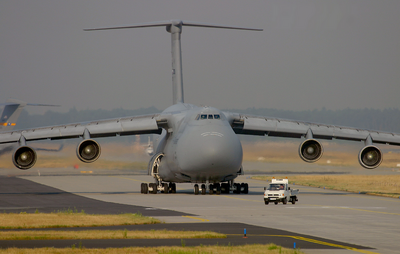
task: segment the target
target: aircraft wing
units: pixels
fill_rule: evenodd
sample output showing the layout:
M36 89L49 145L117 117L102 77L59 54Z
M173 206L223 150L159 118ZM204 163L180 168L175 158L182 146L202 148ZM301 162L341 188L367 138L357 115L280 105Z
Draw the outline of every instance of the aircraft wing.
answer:
M142 134L161 133L161 130L158 125L157 118L160 114L154 114L150 115L147 115L121 118L101 120L83 123L79 123L55 126L43 127L16 131L0 132L0 143L11 143L18 142L22 137L27 141L41 140L48 139L52 140L74 138L82 137L87 129L90 138L118 136Z
M349 127L306 122L291 120L268 117L255 116L243 114L224 112L231 124L236 134L259 135L264 135L276 137L286 137L297 138L306 137L310 130L313 138L320 139L335 139L359 141L366 141L370 135L372 143L396 145L400 145L400 134L385 132L368 130Z

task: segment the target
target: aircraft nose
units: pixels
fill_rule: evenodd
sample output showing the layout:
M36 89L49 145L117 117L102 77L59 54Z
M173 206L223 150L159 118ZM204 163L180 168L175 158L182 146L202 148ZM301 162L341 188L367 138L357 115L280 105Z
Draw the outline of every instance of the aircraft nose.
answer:
M230 129L227 131L218 130L208 131L200 131L187 135L179 140L178 144L176 157L182 173L191 176L192 179L210 180L210 179L223 177L231 174L235 174L239 171L242 164L242 159L243 155L241 143L235 133Z

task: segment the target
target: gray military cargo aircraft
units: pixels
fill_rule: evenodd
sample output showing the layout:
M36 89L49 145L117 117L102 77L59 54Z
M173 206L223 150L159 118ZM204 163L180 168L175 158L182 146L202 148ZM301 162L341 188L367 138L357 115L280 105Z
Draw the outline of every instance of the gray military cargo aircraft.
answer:
M243 154L242 147L237 134L297 138L304 138L299 147L299 157L305 161L311 163L320 159L323 153L323 147L317 139L336 139L356 141L364 141L365 145L359 153L358 157L360 165L370 170L377 167L382 163L382 153L375 143L381 144L400 145L400 135L392 133L364 130L353 128L241 114L229 112L224 112L212 107L200 107L190 104L184 103L182 76L181 35L183 26L205 27L262 31L262 29L257 29L192 22L178 20L144 23L127 26L87 29L87 31L162 26L171 34L172 58L173 105L158 114L129 117L30 129L19 131L0 133L0 143L18 143L19 146L12 155L13 162L16 167L22 169L30 169L35 163L37 158L35 150L26 144L30 141L47 139L54 140L72 138L83 138L76 148L77 157L82 161L88 163L96 161L101 153L101 147L93 138L145 134L156 134L153 142L154 154L149 162L148 173L154 177L154 183L141 183L141 193L176 193L176 183L194 183L194 194L205 194L208 188L210 194L230 193L248 193L248 186L245 182L240 184L233 182L237 176L243 174L242 161Z

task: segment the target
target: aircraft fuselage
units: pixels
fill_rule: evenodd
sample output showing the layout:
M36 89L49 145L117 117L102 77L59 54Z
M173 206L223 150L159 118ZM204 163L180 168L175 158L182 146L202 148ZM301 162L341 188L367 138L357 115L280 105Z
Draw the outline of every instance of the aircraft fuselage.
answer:
M205 182L216 183L233 180L237 175L241 168L243 155L242 148L239 138L234 132L226 117L220 110L209 107L199 107L189 104L182 103L171 106L161 113L161 117L167 119L168 123L168 129L163 131L154 142L155 155L162 153L163 155L158 170L158 174L162 181L169 182L182 182L205 183Z

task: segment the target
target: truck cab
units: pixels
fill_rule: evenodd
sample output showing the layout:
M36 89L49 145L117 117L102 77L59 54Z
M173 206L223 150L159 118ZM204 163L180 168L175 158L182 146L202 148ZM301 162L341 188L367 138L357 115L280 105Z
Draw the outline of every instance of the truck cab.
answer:
M270 203L268 202L274 202L276 205L281 202L284 204L287 204L287 202L292 202L292 204L295 204L298 200L297 195L299 191L298 189L294 190L291 190L289 186L288 187L289 183L288 179L277 179L273 178L269 186L264 188L264 201L266 206Z

